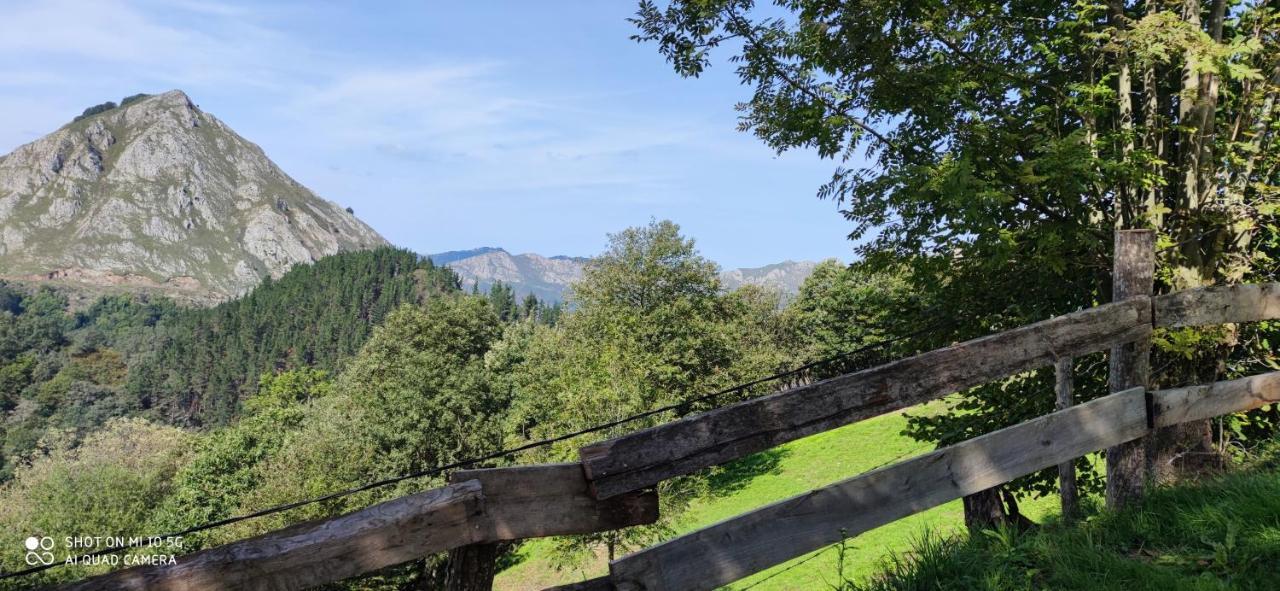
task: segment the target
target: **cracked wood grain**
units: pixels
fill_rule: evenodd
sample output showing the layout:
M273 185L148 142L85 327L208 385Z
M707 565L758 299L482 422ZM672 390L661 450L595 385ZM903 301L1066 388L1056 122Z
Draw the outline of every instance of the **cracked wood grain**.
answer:
M66 589L193 591L237 589L250 590L293 590L338 581L462 546L554 535L589 533L654 522L659 514L656 492L635 493L601 501L591 497L580 463L460 471L453 475L451 485L381 503L341 516L304 523L253 538L178 557L176 565L137 567L114 572L70 585Z
M1280 319L1280 283L1268 283L1210 287L1191 289L1158 296L1153 301L1155 326L1160 327L1182 327L1259 321Z
M1156 427L1166 427L1187 422L1212 418L1223 415L1255 409L1269 404L1280 403L1280 371L1255 376L1205 385L1153 392Z
M483 510L484 499L479 482L472 480L395 499L338 517L307 522L249 539L179 557L176 565L139 567L117 571L64 587L68 590L116 590L197 591L234 589L260 591L303 589L414 560L462 544L475 542L473 523Z

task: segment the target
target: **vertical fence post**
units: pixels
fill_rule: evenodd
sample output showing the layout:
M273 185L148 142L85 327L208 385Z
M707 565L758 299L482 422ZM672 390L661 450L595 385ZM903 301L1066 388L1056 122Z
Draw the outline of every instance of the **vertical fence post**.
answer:
M1071 459L1058 465L1061 508L1063 518L1069 521L1074 520L1079 514L1079 506L1078 493L1074 464L1075 460ZM1073 392L1073 358L1059 358L1055 363L1055 386L1056 402L1055 406L1057 410L1064 410L1074 405Z
M498 543L482 543L455 548L449 552L445 587L446 591L491 591L496 569L496 560L498 552Z
M1113 271L1113 301L1119 301L1133 297L1152 295L1154 274L1154 233L1150 230L1120 230L1115 233ZM1145 438L1110 447L1106 452L1107 479L1106 488L1106 501L1109 508L1123 507L1141 498L1146 476L1146 442ZM1109 363L1109 389L1112 393L1139 386L1148 387L1149 371L1150 337L1111 348Z

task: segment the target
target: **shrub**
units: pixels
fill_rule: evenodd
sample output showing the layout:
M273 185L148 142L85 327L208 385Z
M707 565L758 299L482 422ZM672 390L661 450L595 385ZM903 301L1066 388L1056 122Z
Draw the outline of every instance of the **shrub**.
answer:
M146 98L150 97L151 95L144 93L140 93L132 95L123 98L121 101L119 106L123 107Z
M158 534L148 522L151 511L169 492L174 474L184 461L188 436L180 430L151 424L139 419L118 419L85 438L79 447L71 447L75 439L58 436L43 442L44 450L16 469L13 480L0 489L0 534L5 540L20 541L29 536L49 536L56 541L56 558L64 559L64 536L145 536ZM79 567L49 570L47 575L17 581L25 585L82 576L86 572ZM21 552L6 552L0 558L0 564L7 573L27 567Z
M109 101L87 108L83 111L81 115L76 117L73 121L78 121L85 118L111 110L118 106L114 101Z

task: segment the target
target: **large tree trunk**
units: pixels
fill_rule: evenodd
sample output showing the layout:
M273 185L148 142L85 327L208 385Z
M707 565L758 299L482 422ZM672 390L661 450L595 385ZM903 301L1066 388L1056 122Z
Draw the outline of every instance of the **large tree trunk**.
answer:
M1001 487L997 486L963 497L965 524L970 530L995 528L1007 521L1007 516L1000 491Z
M1215 215L1203 215L1212 210L1221 210L1216 184L1219 177L1214 149L1215 120L1220 89L1218 77L1211 71L1204 71L1195 53L1189 49L1185 53L1178 116L1185 129L1179 144L1179 157L1183 175L1179 207L1188 214L1177 237L1183 244L1181 250L1184 262L1173 270L1173 288L1182 289L1211 285L1215 282L1226 255L1223 247L1232 242L1230 238L1224 239L1221 233L1227 231ZM1195 476L1222 463L1214 444L1211 421L1199 421L1160 429L1148 440L1147 461L1148 476L1154 481L1165 483ZM1183 18L1198 29L1203 28L1214 41L1222 41L1225 0L1214 0L1208 11L1208 23L1202 23L1201 13L1203 6L1199 0L1183 0ZM1212 381L1213 377L1198 373L1193 379L1198 382Z
M491 591L496 568L496 561L500 548L499 544L490 543L486 544L474 544L455 549L449 553L448 566L444 589L448 591Z
M1135 147L1133 84L1129 52L1123 48L1116 53L1117 82L1117 92L1119 124L1122 135L1122 156L1125 161L1132 160ZM1142 208L1139 202L1137 187L1126 183L1115 187L1119 206L1116 218L1116 229L1139 227L1139 220L1143 215ZM1115 0L1109 2L1109 18L1113 27L1123 28L1129 18L1125 15L1123 2Z
M1222 452L1214 442L1214 431L1211 420L1191 422L1159 429L1151 439L1148 451L1148 475L1156 483L1170 483L1219 470L1224 464ZM1211 383L1220 379L1226 369L1226 357L1237 340L1231 325L1218 350L1198 362L1188 361L1186 367L1187 371L1174 375L1164 386Z
M963 497L963 505L966 525L970 530L991 529L1004 525L1008 525L1022 531L1035 527L1036 523L1021 514L1015 495L1002 485L1000 485Z
M1164 178L1165 168L1162 163L1165 158L1165 141L1162 130L1160 106L1162 93L1157 74L1157 65L1153 63L1140 64L1143 91L1142 102L1143 148L1155 158L1150 165L1150 172L1154 178ZM1144 215L1154 227L1163 227L1164 217L1158 207L1163 205L1162 189L1159 183L1152 182L1146 189L1144 204ZM1146 0L1146 14L1151 14L1159 10L1157 0Z
M1211 420L1191 422L1159 429L1151 440L1154 448L1148 453L1150 475L1154 483L1165 484L1200 476L1219 469L1224 465L1223 458L1219 450L1213 445L1213 432Z

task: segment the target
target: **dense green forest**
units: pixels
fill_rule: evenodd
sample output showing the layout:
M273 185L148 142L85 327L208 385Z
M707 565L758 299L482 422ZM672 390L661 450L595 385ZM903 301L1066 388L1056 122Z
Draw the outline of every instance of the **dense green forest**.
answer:
M142 408L156 407L169 420L195 424L224 424L236 414L238 400L254 391L260 374L301 366L335 372L341 361L358 351L377 324L402 303L422 301L436 294L458 290L458 280L449 269L439 268L409 251L385 248L327 257L311 265L301 265L276 280L267 280L244 297L207 310L192 310L167 318L149 340L150 351L134 350L144 356L131 369L126 389Z
M78 436L118 416L144 417L156 423L187 427L225 424L238 414L240 401L257 391L260 375L296 367L335 372L344 360L355 353L388 313L401 304L459 290L457 278L448 269L438 268L405 250L383 249L330 256L312 265L298 266L277 280L267 280L245 297L206 309L180 307L165 299L118 295L104 297L74 314L67 313L67 299L48 287L30 291L0 285L0 407L3 411L3 473L8 476L17 460L35 448L43 437L62 430Z

